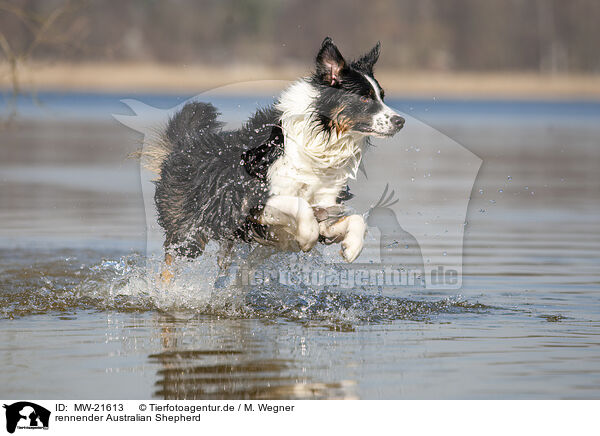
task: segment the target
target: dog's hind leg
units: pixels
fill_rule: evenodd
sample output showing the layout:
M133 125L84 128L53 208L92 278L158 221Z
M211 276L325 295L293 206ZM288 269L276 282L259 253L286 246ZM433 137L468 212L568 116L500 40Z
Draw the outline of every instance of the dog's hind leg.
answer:
M166 285L170 284L175 275L174 270L174 263L177 257L181 256L190 259L195 259L203 253L207 240L203 233L199 232L199 231L185 238L177 238L177 234L167 234L167 239L164 245L165 255L160 274L162 282Z
M174 276L174 274L171 268L174 260L173 254L169 253L165 253L164 262L162 266L161 277L162 283L166 285L170 283Z

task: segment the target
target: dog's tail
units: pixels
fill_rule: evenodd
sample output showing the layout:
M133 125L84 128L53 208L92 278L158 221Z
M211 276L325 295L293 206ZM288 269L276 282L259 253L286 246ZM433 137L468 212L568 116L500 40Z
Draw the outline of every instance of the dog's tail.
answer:
M160 177L162 164L174 150L190 149L204 134L213 133L222 127L223 123L217 121L218 111L211 103L191 102L184 106L171 117L165 129L157 134L155 138L147 143L135 156L141 160L143 167L155 173Z

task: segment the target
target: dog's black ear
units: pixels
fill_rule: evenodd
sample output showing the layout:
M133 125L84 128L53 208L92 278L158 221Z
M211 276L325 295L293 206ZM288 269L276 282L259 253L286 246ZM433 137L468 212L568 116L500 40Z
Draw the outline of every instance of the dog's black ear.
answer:
M316 71L318 79L324 84L331 86L335 86L341 82L341 72L346 65L346 62L338 49L334 44L330 37L326 37L323 42L320 50L316 58Z
M373 72L373 68L378 59L380 54L381 44L380 42L376 42L378 43L367 53L361 57L356 61L352 64L355 68L363 70L371 73Z

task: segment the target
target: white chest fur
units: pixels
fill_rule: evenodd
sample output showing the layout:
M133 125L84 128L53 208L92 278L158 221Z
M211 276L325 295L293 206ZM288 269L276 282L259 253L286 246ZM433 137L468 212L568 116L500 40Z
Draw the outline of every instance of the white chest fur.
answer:
M284 154L270 166L268 174L271 195L285 195L303 198L312 206L318 205L325 207L335 204L337 196L350 178L354 178L359 166L365 141L363 136L355 133L346 133L338 135L334 132L328 135L315 129L313 103L317 92L307 81L298 81L284 92L277 106L282 112L281 121L285 139L284 146Z

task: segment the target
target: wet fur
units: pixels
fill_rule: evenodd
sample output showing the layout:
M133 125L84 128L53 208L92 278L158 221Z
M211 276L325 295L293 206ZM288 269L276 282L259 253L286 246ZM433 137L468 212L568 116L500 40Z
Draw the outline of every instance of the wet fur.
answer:
M361 217L352 214L347 221L340 219L347 215L342 201L348 197L347 181L355 176L369 135L390 136L402 127L396 118L405 122L383 103L383 92L373 77L373 66L379 56L379 44L357 61L347 64L330 38L326 38L317 56L315 73L292 84L273 106L257 111L239 130L225 131L218 119L217 109L209 103L188 103L171 118L160 140L147 148L142 157L146 167L159 173L155 195L159 223L165 232L165 249L168 256L172 254L194 257L200 254L209 240L217 240L229 247L234 240L281 246L284 237L278 226L294 236L290 226L296 226L299 247L308 251L320 236L322 243L342 242L342 248L351 243L352 261L362 248L365 225ZM298 221L298 215L286 213L270 222L266 210L270 202L303 212L303 222ZM284 226L274 225L282 217L289 220ZM309 242L301 243L300 233ZM316 235L310 229L317 225ZM336 227L342 234L335 234Z
M155 200L158 212L158 222L165 231L165 248L186 256L194 257L201 253L208 240L231 240L248 237L249 228L244 230L246 219L252 216L252 210L265 203L268 196L268 187L263 178L257 177L258 171L251 174L241 162L242 155L250 150L259 148L267 143L278 117L278 112L272 108L257 111L242 128L234 131L223 131L221 122L217 120L218 113L215 107L207 103L188 103L169 121L162 147L168 146L168 154L160 166L160 177L156 182ZM264 163L272 158L265 152ZM166 153L157 153L160 157Z

